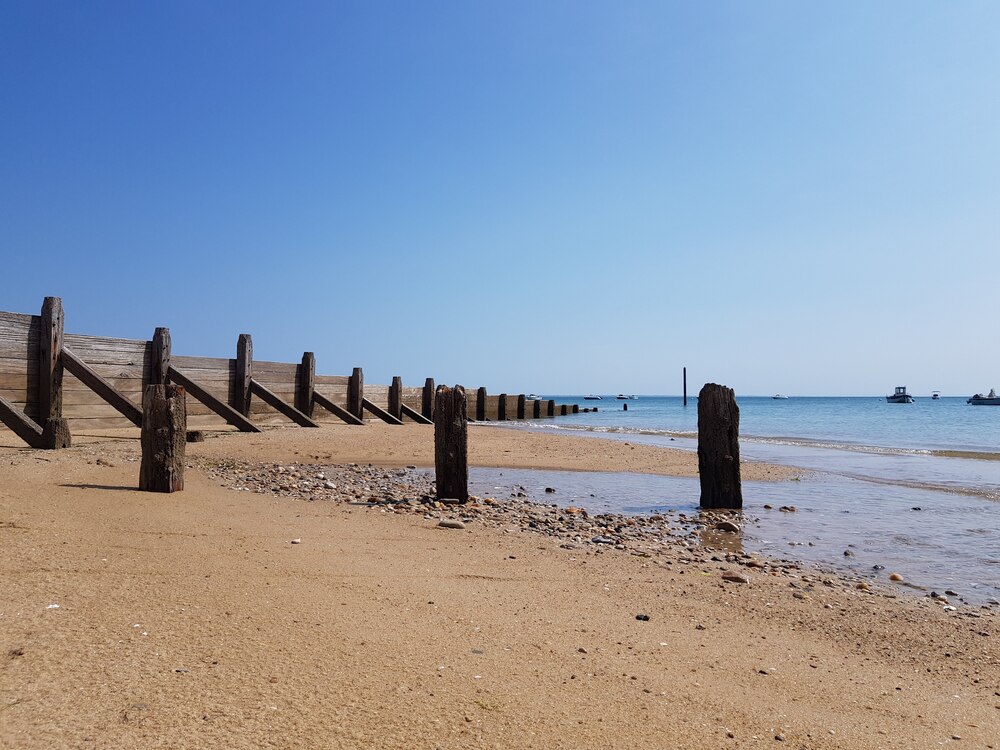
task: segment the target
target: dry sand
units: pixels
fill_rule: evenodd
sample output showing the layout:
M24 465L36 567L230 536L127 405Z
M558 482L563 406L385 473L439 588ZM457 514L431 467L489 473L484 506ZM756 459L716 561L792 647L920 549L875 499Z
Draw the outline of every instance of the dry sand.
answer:
M724 583L718 563L647 559L599 549L565 550L543 537L483 528L443 529L419 515L395 515L377 507L279 498L227 490L201 470L188 470L186 491L169 496L137 493L138 443L133 433L117 441L77 435L75 448L50 453L0 447L0 746L7 748L367 748L627 748L857 748L992 747L1000 744L1000 673L996 614L964 607L950 613L924 599L824 585L806 570L812 587L783 575L752 573L749 585ZM371 426L277 429L258 435L220 434L188 448L193 459L430 465L431 428ZM619 443L477 427L469 432L473 465L692 473L693 455ZM745 478L785 477L787 469L747 465Z

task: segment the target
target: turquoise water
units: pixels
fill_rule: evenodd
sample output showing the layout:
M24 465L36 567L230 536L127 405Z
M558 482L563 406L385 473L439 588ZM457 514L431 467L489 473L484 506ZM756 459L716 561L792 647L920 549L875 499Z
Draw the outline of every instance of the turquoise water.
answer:
M1000 602L1000 461L988 458L1000 452L1000 407L966 405L964 397L920 398L913 404L887 404L883 398L738 398L741 414L741 458L783 464L803 469L799 481L776 483L744 482L744 501L748 523L740 541L748 549L821 564L860 576L878 578L897 571L916 586L907 593L955 588L971 603ZM699 480L628 474L506 471L501 476L479 469L473 475L481 491L506 483L557 487L560 503L571 502L593 511L644 514L667 510L696 511L699 497ZM597 412L505 425L691 450L697 447L697 400L691 397L686 408L679 397L643 397L633 400L584 401L581 397L556 397L558 402L598 408ZM800 511L791 515L767 510L764 505L795 505Z
M741 416L740 432L743 440L766 441L783 441L803 444L818 443L832 447L874 450L949 450L1000 452L1000 407L967 405L966 397L918 398L914 404L888 404L883 397L793 397L786 400L776 400L769 397L738 397ZM582 397L554 397L558 403L577 403L584 407L597 407L599 412L573 415L573 423L598 429L643 431L695 435L697 431L697 400L691 396L686 407L680 397L647 396L622 402L606 396L603 401L584 401Z

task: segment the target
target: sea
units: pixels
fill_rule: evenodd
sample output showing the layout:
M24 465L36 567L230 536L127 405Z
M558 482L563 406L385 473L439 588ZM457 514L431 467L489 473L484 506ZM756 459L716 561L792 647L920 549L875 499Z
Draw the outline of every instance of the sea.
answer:
M864 397L739 397L741 460L773 462L802 470L795 480L782 482L744 482L744 531L734 542L739 550L808 563L848 576L887 582L891 572L904 577L899 592L918 595L950 592L952 601L1000 608L1000 407L968 405L965 397L918 398L914 404L888 404L883 396ZM473 492L497 494L513 486L525 486L533 497L544 497L545 486L557 487L559 503L578 505L592 511L641 515L668 512L698 513L699 487L698 479L622 473L473 469L469 476ZM561 403L578 404L598 411L530 421L497 423L506 427L580 435L697 451L697 399L672 396L641 396L624 401L605 395L602 400L588 401L581 396L547 396ZM779 506L795 506L795 513L779 512Z

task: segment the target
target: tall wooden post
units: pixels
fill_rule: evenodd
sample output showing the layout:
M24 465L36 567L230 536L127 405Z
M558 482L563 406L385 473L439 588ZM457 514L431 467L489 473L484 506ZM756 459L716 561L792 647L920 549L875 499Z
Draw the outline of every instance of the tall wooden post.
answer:
M37 379L39 408L38 419L43 428L41 447L48 449L66 448L70 446L71 440L68 423L62 416L62 391L63 369L61 357L64 329L64 313L60 297L46 297L41 308L41 318L39 352L39 367Z
M439 500L447 498L465 503L468 499L467 430L467 400L465 390L460 384L452 388L442 385L436 389L434 412L435 436L435 461L436 495Z
M141 434L142 455L140 468L139 489L145 491L170 493L184 489L185 450L187 430L185 392L180 385L148 385L145 390L143 400L143 418Z
M518 420L522 420L526 417L525 413L526 409L526 398L525 394L519 394L517 398L517 406L516 417Z
M507 412L507 393L501 393L498 399L497 416L497 421L505 421L508 419Z
M569 414L569 405L567 404L561 404L560 407L559 411L560 415L565 415Z
M739 433L739 410L733 389L710 382L702 388L698 397L698 460L701 491L700 504L702 508L717 508L740 509L743 503L742 496L738 437Z
M683 405L686 406L687 404L687 385L686 366L683 369Z
M402 420L402 383L401 376L394 376L388 391L388 412L397 419Z
M476 402L476 421L485 421L486 417L486 406L487 392L485 387L480 387L477 389Z
M355 367L348 381L347 406L347 410L352 414L359 419L363 419L364 380L362 367Z
M546 414L550 417L554 417L556 413L555 400L548 400L547 403Z
M435 382L433 378L426 378L422 393L422 407L421 412L423 416L429 419L433 419L433 407L435 395Z
M151 342L150 369L148 385L164 385L168 383L168 372L171 361L171 340L169 328L163 327L157 327L154 332Z
M542 401L538 399L533 400L532 414L532 418L537 419L541 418L542 414Z
M234 397L233 408L245 417L250 416L253 350L252 337L248 334L239 334L237 348Z
M571 407L571 413L574 414L578 414L580 410L580 408L578 404L573 404Z
M313 352L305 352L297 372L296 407L299 411L311 418L314 411L313 395L315 388L315 356Z

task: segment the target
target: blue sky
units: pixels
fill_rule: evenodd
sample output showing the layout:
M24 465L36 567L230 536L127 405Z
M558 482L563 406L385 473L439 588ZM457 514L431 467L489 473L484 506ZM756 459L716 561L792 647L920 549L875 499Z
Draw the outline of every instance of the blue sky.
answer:
M426 376L497 391L679 393L681 366L687 366L692 389L715 380L746 394L881 394L904 382L913 391L965 394L1000 385L996 262L1000 235L1000 4L993 2L496 2L148 2L8 2L0 6L0 309L35 313L46 295L62 296L72 332L148 339L156 325L170 326L176 353L231 357L239 332L253 334L256 358L297 362L304 350L316 351L319 371L336 375L363 365L369 382L421 383Z

